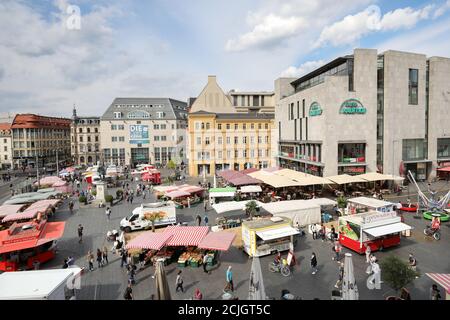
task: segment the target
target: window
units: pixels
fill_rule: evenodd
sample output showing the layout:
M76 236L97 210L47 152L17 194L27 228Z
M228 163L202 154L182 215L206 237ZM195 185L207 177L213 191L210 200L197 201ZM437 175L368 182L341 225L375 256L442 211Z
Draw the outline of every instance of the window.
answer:
M245 135L243 138L242 136L243 144L245 144L247 143L247 138Z
M234 144L238 144L238 138L236 135L234 138Z
M206 123L206 130L209 130L210 128L210 123L208 123L210 122Z
M409 104L412 105L417 105L418 103L418 69L409 69Z
M4 160L8 160L8 155L4 155Z
M262 149L258 149L258 157L262 157Z
M154 150L155 162L160 162L161 160L160 148L159 147L155 147Z
M262 142L262 136L258 136L258 143L261 144Z
M161 124L160 127L161 130L166 130L166 124Z
M125 126L123 125L118 125L118 129L120 130L124 130L125 128Z
M424 140L425 139L404 139L403 142L402 147L403 159L404 161L413 160L421 160L426 159L427 155L427 146Z
M114 112L114 117L115 119L119 119L122 118L122 112Z
M226 143L229 145L231 142L231 137L226 137Z
M438 138L437 141L437 158L449 158L450 156L450 138Z
M7 151L7 146L4 146L4 151Z
M160 141L160 136L154 136L154 141Z
M265 142L266 144L269 143L269 136L265 136Z
M254 144L255 139L254 138L256 137L252 136L250 138L250 143L253 144Z
M366 143L339 143L338 146L338 163L346 163L365 162L365 155ZM308 151L309 149L308 155L313 157L309 160L318 161L318 159L315 159L315 151L316 145L308 145ZM312 147L312 153L310 147Z
M200 123L199 122L195 122L195 130L200 130Z
M98 133L98 128L95 128L94 131L96 133Z
M238 97L239 96L233 96L233 106L237 106L237 105L238 101L237 103Z
M258 125L258 129L261 130L262 129L262 125L260 122Z
M243 152L243 157L246 158L247 158L247 150L244 149Z
M115 136L112 137L112 142L117 142L117 137Z
M231 157L231 151L229 150L227 150L227 158L230 159Z
M165 115L165 113L163 112L158 111L157 114L157 118L163 118Z
M79 139L80 142L83 142L83 136L80 136Z
M251 123L251 130L254 130L254 123Z
M120 142L124 142L125 141L125 137L124 136L120 136L119 139Z
M205 129L205 125L202 121L201 125L201 129L204 130Z
M79 128L79 133L82 133L83 131L83 129L81 128Z
M160 127L159 124L154 124L154 130L159 130Z
M222 159L222 153L223 155L222 151L218 151L218 159Z
M302 112L303 116L301 117L305 118L306 114L305 109L306 109L305 104L305 99L303 99L302 102Z
M210 143L210 138L209 137L205 137L205 145L209 145Z
M175 125L173 124L171 124L172 131L174 128L175 130Z
M218 144L221 145L223 141L223 138L222 137L218 137Z
M238 130L238 124L234 124L234 129L237 130Z
M255 156L255 150L253 149L252 148L250 152L251 158L254 158Z
M161 141L167 141L167 136L161 136Z
M197 137L196 139L197 143L197 145L201 145L201 137Z
M265 129L268 130L268 127L269 129L267 122L265 125Z
M7 143L7 139L4 139L4 143Z
M238 150L235 150L234 153L234 158L238 158L239 157L238 152Z
M229 130L230 130L230 124L226 124L226 129Z
M218 130L221 130L222 128L222 124L218 124L217 127Z

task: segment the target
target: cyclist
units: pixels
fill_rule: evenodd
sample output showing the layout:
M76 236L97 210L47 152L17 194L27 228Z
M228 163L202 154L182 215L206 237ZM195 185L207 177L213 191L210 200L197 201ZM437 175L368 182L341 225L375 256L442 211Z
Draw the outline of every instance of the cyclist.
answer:
M433 231L434 232L438 231L440 230L440 226L441 222L439 217L434 216L432 219L431 228Z

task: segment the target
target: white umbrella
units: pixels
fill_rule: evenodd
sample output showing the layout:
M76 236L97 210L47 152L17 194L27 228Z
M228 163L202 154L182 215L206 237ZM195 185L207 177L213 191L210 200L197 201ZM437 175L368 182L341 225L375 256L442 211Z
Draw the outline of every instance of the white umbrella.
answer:
M344 271L342 289L342 300L359 300L359 295L356 283L355 281L354 270L352 259L352 254L346 252L344 263Z
M263 279L260 262L259 257L253 257L253 259L250 276L249 293L248 301L249 300L265 300L266 298L266 294Z
M169 286L167 280L165 271L163 266L163 262L158 260L156 263L155 281L156 293L156 300L171 300L171 296Z

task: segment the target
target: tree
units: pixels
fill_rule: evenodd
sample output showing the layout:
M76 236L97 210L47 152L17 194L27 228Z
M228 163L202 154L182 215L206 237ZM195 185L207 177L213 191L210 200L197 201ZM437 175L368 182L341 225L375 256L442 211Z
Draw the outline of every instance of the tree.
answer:
M114 199L112 195L107 195L105 196L105 200L108 204L109 202L112 207L113 204L113 199Z
M176 164L172 159L170 160L169 161L167 165L167 168L171 170L175 170L176 168Z
M347 199L343 196L339 196L337 199L337 203L338 207L342 209L346 207L347 205Z
M152 227L152 232L155 232L155 221L157 221L161 219L165 216L166 213L162 211L156 211L154 212L145 213L144 215L144 219L147 220L151 221Z
M250 219L252 219L254 214L256 213L258 206L256 202L257 201L252 200L248 202L247 202L245 206L247 214L249 215Z
M380 263L381 267L383 280L387 283L398 293L402 288L406 286L411 282L417 277L419 276L419 273L411 269L408 263L395 256L389 256Z

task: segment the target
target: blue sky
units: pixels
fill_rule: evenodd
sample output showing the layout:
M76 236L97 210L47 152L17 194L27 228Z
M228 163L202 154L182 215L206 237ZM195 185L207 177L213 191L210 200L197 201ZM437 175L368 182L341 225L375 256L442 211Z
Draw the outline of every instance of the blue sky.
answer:
M280 76L297 77L340 55L349 54L356 47L375 48L381 51L393 49L450 57L450 0L419 1L325 0L312 1L308 0L231 0L227 1L197 0L193 1L161 0L140 1L136 0L1 0L0 5L0 61L5 62L0 65L0 113L15 112L31 112L70 117L72 105L76 104L81 115L101 115L115 97L163 97L167 96L182 100L198 95L205 84L209 74L215 74L223 90L273 90L273 81ZM68 17L66 10L69 5L78 5L81 10L81 30L69 30L64 26Z

